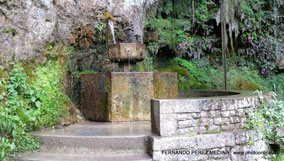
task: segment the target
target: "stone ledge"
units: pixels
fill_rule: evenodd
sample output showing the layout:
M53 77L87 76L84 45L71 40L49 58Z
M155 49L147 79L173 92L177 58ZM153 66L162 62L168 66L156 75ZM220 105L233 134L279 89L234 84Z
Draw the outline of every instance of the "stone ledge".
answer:
M150 139L153 149L152 153L154 161L171 161L176 160L205 161L209 160L220 161L228 160L226 161L246 161L257 160L261 159L263 155L238 155L233 152L259 151L269 151L263 140L261 135L254 131L234 131L232 132L227 132L216 134L206 134L191 136L174 136L168 137L154 136ZM205 151L215 151L228 152L226 153L217 155L211 154L202 155L195 152L203 152ZM183 151L183 154L173 154L177 151Z

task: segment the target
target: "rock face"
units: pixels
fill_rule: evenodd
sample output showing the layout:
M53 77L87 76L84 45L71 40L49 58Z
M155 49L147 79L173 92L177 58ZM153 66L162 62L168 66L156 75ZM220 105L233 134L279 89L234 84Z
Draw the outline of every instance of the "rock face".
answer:
M284 58L282 58L282 59L278 64L279 69L282 70L284 69Z
M70 35L75 28L79 26L86 25L95 26L99 20L103 20L103 14L108 11L120 21L128 22L128 33L136 37L138 41L143 42L143 16L148 14L150 8L156 8L160 0L32 0L20 1L0 0L0 61L8 61L13 59L18 60L25 60L30 59L40 54L41 48L47 43L55 40L58 41L68 42Z

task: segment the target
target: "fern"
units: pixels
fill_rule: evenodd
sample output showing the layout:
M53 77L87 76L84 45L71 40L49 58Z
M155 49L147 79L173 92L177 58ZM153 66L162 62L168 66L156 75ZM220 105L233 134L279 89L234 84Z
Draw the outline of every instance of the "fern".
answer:
M178 57L177 57L173 59L173 63L186 68L188 70L192 77L193 77L200 82L204 83L208 83L208 80L205 72L203 71L205 70L199 70L197 66L194 64L182 58Z

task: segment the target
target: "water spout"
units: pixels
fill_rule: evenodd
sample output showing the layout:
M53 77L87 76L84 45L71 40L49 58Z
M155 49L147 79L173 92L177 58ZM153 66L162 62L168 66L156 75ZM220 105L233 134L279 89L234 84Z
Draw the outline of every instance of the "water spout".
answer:
M109 18L108 23L109 27L112 35L113 43L116 44L116 42L114 30L114 25L112 20L110 19Z

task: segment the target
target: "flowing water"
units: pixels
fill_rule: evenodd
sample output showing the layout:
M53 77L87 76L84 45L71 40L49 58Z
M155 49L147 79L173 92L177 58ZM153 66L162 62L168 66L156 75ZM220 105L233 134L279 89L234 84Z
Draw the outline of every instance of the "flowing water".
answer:
M116 42L114 30L114 25L112 20L110 18L108 21L108 24L110 28L112 36L113 42L115 45L116 43Z

